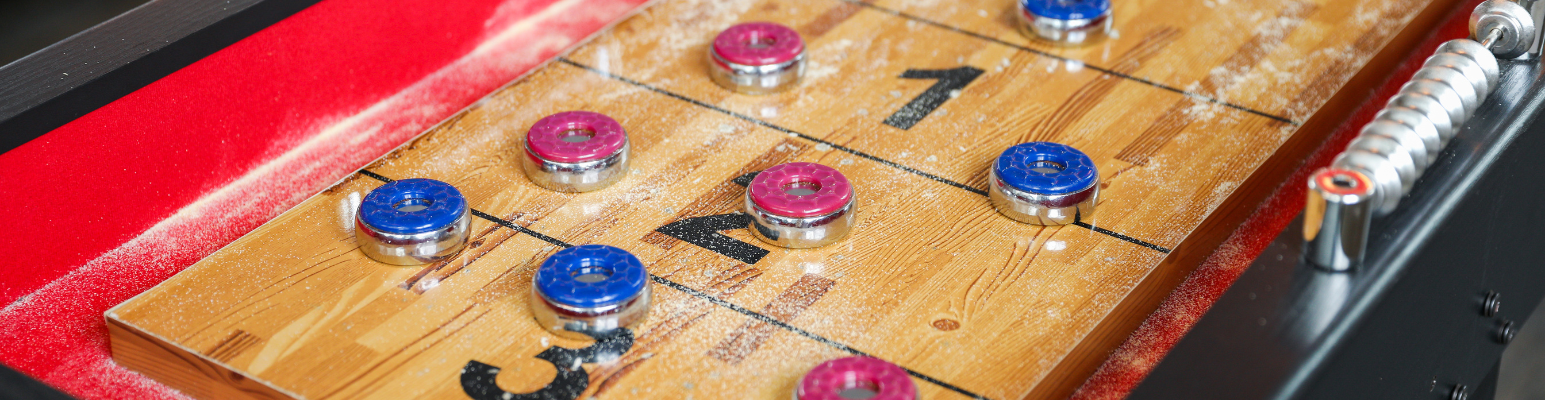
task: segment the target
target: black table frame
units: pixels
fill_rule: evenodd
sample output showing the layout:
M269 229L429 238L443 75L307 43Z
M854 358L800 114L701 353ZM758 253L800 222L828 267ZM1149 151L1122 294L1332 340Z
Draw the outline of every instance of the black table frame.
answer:
M168 75L316 3L321 0L155 0L0 68L0 154L16 148L50 131Z
M1395 212L1373 222L1366 266L1350 273L1323 271L1301 262L1301 219L1287 227L1133 391L1132 399L1210 398L1287 399L1359 399L1382 398L1421 399L1489 399L1494 394L1501 353L1506 347L1500 336L1507 325L1516 331L1545 295L1545 147L1545 120L1537 119L1545 105L1545 81L1538 61L1504 61L1501 83L1417 183ZM1503 302L1499 313L1488 317L1482 307L1493 292Z
M1285 230L1135 390L1131 398L1449 398L1460 385L1472 400L1490 398L1503 345L1497 338L1500 327L1510 321L1516 330L1545 293L1545 234L1537 228L1545 224L1545 141L1545 122L1536 120L1545 104L1545 85L1536 62L1506 62L1503 83L1392 215L1375 221L1368 266L1352 273L1324 272L1299 263L1299 224ZM11 150L300 11L321 0L157 0L0 68L0 153ZM69 397L0 365L0 399L64 399ZM1501 293L1505 305L1497 316L1484 316L1481 309L1488 293Z

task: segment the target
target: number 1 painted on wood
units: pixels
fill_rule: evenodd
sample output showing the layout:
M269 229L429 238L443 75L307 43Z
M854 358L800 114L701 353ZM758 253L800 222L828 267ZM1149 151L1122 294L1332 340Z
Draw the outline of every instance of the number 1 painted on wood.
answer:
M964 88L985 72L980 69L968 66L942 70L924 70L910 69L904 72L900 77L906 79L938 79L935 84L886 119L883 123L897 128L908 130L952 97L952 94Z

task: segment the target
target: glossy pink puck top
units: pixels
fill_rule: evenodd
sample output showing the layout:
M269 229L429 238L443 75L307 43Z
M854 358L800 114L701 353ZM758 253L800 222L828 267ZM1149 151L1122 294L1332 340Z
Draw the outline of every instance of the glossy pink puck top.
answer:
M773 214L788 217L806 217L824 215L838 211L853 199L853 190L847 178L835 169L824 165L804 162L797 162L774 166L758 174L751 182L747 190L751 200L758 206Z
M867 389L876 393L870 400L917 400L917 390L906 371L895 365L873 357L856 356L826 361L818 365L810 371L799 381L797 400L844 400L840 393L845 390L858 388Z
M549 115L536 122L528 131L526 143L531 152L548 161L572 163L600 160L619 152L627 142L626 133L619 123L603 114L585 111L570 111Z
M753 22L733 26L720 33L713 42L713 50L718 56L726 61L737 64L755 66L774 65L792 61L805 50L804 42L797 32L783 25L767 22Z

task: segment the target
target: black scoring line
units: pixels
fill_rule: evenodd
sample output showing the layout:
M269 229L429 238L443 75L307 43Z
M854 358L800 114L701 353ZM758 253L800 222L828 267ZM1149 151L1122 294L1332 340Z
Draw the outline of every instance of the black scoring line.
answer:
M800 335L826 345L855 355L879 358L846 345L807 331L766 315L753 311L719 298L658 276L650 275L654 281L737 312L752 318ZM928 376L906 367L901 367L913 376L975 399L987 399L985 397Z
M470 210L474 215L484 219L529 235L554 245L565 248L574 247L571 244L535 231L511 222L474 209Z
M780 320L740 306L706 293L651 273L650 278L655 282L736 312L756 320L770 324L820 343L855 355L878 358L870 354L833 340L791 325ZM475 209L469 209L473 215L564 248L574 247L574 245ZM988 398L905 367L900 367L917 378L972 398L984 400ZM384 182L391 183L392 179L362 168L359 173L368 177Z
M609 78L623 82L721 113L758 125L796 136L806 140L828 145L836 149L898 169L982 195L987 195L987 191L957 182L850 148L846 146L818 138L764 121L725 109L716 106L628 78L616 75L581 64L563 57L558 57L559 61L597 74Z
M360 169L359 173L366 176L383 182L388 183L392 182L394 180L384 176L365 169Z
M1073 222L1075 225L1089 229L1095 232L1110 236L1135 244L1142 246L1167 254L1171 252L1170 249L1143 241L1108 229L1102 228L1083 222L1081 220Z
M1215 104L1296 126L1301 126L1300 122L1244 106L1226 102L1202 94L1191 92L1139 77L1102 67L1086 63L1080 60L1057 55L1040 50L1006 41L997 38L960 28L893 9L883 7L860 0L837 0L866 7L878 11L988 41L1045 57L1056 59L1067 62L1076 62L1081 64L1085 67L1102 73L1151 86Z
M803 139L827 145L842 151L907 172L984 196L989 196L987 191L945 178L825 140L818 138L710 104L631 79L596 69L563 57L557 57L558 61L602 76L642 88L739 119L788 134L795 135ZM1168 254L1170 249L1106 229L1079 222L1074 225L1121 240Z

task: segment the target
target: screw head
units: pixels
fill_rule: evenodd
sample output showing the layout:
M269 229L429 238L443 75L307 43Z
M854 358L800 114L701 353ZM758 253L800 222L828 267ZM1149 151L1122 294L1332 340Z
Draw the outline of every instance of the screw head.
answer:
M1450 393L1449 400L1467 400L1468 396L1468 387L1465 385L1455 385Z
M1517 330L1514 326L1514 322L1509 320L1503 320L1497 332L1497 340L1502 344L1508 344L1516 335Z
M1483 304L1483 315L1489 317L1496 316L1500 311L1501 304L1500 301L1500 293L1493 291L1488 291Z

